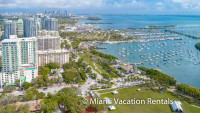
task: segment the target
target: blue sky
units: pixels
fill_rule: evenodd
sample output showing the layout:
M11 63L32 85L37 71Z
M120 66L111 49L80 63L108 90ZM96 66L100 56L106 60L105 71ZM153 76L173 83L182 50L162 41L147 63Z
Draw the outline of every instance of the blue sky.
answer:
M55 9L65 9L72 12L76 13L103 14L147 14L145 15L152 14L177 14L181 15L185 14L190 15L199 15L200 13L200 0L0 0L0 9L4 11L8 11L18 9L22 9L28 11L33 10L37 10L42 9L42 10L54 8Z

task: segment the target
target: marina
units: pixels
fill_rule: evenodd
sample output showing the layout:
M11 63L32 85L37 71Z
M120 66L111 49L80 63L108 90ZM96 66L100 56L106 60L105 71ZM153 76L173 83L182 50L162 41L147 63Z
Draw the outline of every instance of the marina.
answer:
M107 43L102 43L98 45L102 47L106 47L106 49L102 49L98 50L104 53L113 55L118 57L121 61L137 66L144 66L148 68L156 68L169 75L175 78L179 82L177 83L182 83L199 88L200 88L200 56L200 51L196 49L194 45L198 42L200 42L200 39L195 39L182 35L164 31L169 30L189 35L199 37L200 33L200 16L177 16L179 15L171 16L159 16L155 15L151 16L136 16L132 15L128 16L109 16L103 15L105 16L101 16L101 20L97 22L117 23L112 25L105 24L93 25L104 30L111 29L113 30L118 29L125 29L129 32L123 32L124 35L130 35L138 38L134 40L122 41L107 41ZM162 26L171 25L176 25L173 27L167 27L159 29L148 29L148 26L152 25L158 25ZM83 20L85 21L80 21L80 23L85 23L91 21ZM127 29L132 28L134 29Z
M130 32L130 36L136 37L139 38L140 41L145 42L153 41L168 40L182 40L183 38L176 34L168 32L165 32L161 29L136 29L128 31Z
M157 68L163 72L169 75L174 77L179 82L191 85L199 88L199 84L200 78L199 80L200 60L200 51L195 48L194 46L197 41L197 39L193 39L183 36L177 35L175 36L180 38L179 40L163 40L149 41L149 39L158 34L152 35L154 34L151 34L152 36L147 35L144 37L145 35L139 35L145 38L143 39L148 41L140 42L118 43L108 44L110 43L98 45L106 48L108 49L100 50L99 51L116 56L124 63L128 63L134 66L144 66L150 68ZM172 37L176 35L173 34L168 34ZM191 81L195 81L196 82L191 82ZM170 36L165 36L168 37Z

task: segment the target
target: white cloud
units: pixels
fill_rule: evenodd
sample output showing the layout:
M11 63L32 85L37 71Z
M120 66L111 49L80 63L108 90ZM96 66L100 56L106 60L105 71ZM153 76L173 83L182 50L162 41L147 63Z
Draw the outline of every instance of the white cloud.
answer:
M126 1L126 2L123 0L121 1L117 1L119 2L115 1L114 4L114 6L118 8L133 8L131 9L138 8L142 8L144 5L145 4L139 1L134 0Z
M194 9L195 8L200 8L200 0L172 0L173 3L177 3L181 5L182 7L186 9L190 8Z
M0 0L0 8L6 7L11 8L33 8L37 7L48 8L71 8L75 9L80 8L78 9L96 7L94 8L102 7L104 4L104 0Z
M161 2L157 2L156 5L159 6L163 6L163 3Z
M162 2L158 2L157 1L156 6L158 10L162 10L164 8L164 4Z
M34 9L41 8L63 8L79 12L94 12L100 13L98 12L109 13L124 13L143 14L148 13L146 14L152 13L153 15L153 13L157 14L158 13L162 14L164 13L168 14L172 13L173 14L177 12L180 13L187 12L191 13L196 12L196 14L198 14L200 10L200 0L0 0L0 9L19 8L29 8L31 9L36 8Z
M140 6L138 7L144 6L144 3L134 0L132 0L131 5L136 6Z

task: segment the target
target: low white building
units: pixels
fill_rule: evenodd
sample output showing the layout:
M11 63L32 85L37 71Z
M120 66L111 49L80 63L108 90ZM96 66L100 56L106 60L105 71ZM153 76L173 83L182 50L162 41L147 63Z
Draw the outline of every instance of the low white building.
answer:
M172 111L175 112L181 112L179 113L183 112L183 110L181 106L182 105L180 101L173 101L170 105Z
M92 95L90 96L94 98L95 96L93 92L91 91L89 91L89 94Z
M112 105L111 104L108 108L110 109L108 110L112 110L110 111L117 109Z
M116 95L117 94L119 93L115 90L111 92L113 93L112 94Z
M128 72L126 73L132 73L133 71L133 66L129 65L124 65L120 67Z

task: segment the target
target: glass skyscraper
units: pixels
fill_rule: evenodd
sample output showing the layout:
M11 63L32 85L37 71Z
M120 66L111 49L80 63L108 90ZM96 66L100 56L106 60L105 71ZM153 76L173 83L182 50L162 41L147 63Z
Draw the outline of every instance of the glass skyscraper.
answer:
M58 20L54 18L48 18L50 19L46 19L45 22L45 30L50 31L58 31Z
M46 16L41 17L41 25L43 30L45 30L45 19L46 21L49 17L45 15Z
M10 35L16 35L16 22L14 22L10 20L4 20L3 24L4 28L4 39L9 39L10 37Z
M23 34L23 21L24 20L20 19L17 21L17 35L18 35L22 36Z
M24 37L32 37L37 35L37 27L36 20L33 18L24 18L23 21L23 27L24 33Z

